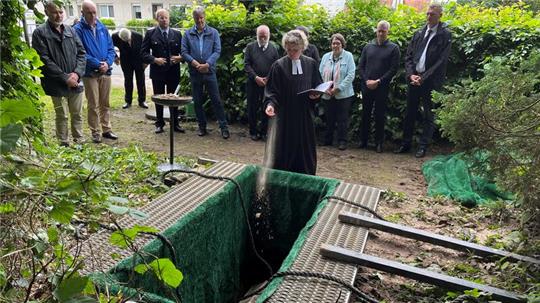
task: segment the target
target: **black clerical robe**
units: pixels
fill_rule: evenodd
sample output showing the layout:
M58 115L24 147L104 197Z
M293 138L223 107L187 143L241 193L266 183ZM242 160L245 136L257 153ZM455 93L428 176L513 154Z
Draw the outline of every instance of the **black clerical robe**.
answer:
M314 100L309 99L308 94L297 95L297 93L317 86L322 82L317 63L311 58L301 55L300 60L303 73L292 75L292 60L286 56L276 61L272 66L268 76L268 82L265 89L265 107L269 104L274 106L276 114L270 121L270 126L265 155L265 165L271 168L314 175L317 167L315 129L313 120Z

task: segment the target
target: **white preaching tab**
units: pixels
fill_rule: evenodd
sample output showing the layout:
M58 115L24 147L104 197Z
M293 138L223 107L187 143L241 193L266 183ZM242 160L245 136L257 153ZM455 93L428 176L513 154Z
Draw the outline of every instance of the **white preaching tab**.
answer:
M312 89L310 89L297 93L297 95L313 92L318 93L324 93L333 86L333 81L329 81L320 84L316 87Z
M301 63L300 59L296 59L298 60L291 60L292 62L292 74L295 75L299 75L303 74L302 67L301 68Z

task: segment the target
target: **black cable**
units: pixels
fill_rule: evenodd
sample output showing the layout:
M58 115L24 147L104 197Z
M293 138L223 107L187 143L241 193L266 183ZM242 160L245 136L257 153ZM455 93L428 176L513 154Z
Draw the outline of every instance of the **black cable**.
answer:
M245 202L241 188L240 184L234 179L229 177L208 175L206 174L191 170L179 169L173 169L166 172L162 174L162 182L163 182L167 174L174 172L179 172L183 173L194 174L200 177L210 179L222 181L230 181L234 184L239 195L242 208L246 222L250 239L251 246L253 251L256 256L267 268L270 276L272 276L274 272L271 266L258 252L256 247L251 225L249 221L249 216L247 210L245 206Z
M260 292L275 278L288 276L292 276L310 278L315 278L330 281L338 284L347 289L360 298L362 302L375 303L380 302L375 299L364 293L352 285L343 280L339 278L326 274L312 272L300 271L285 271L283 272L277 272L260 287L255 291L250 294L245 295L241 300L244 300Z
M368 207L352 201L346 199L341 197L330 195L332 196L326 196L319 200L319 203L326 199L333 199L338 200L343 202L360 208L368 212L377 218L381 220L386 221L385 219L376 212Z

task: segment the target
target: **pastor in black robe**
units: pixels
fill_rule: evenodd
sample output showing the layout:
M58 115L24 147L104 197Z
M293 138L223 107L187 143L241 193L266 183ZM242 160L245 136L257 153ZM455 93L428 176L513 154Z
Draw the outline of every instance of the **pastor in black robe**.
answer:
M276 115L269 120L268 138L265 151L265 166L276 169L307 174L315 175L317 167L315 129L313 120L314 114L314 106L315 100L310 99L307 94L297 95L298 92L304 91L315 87L322 82L316 61L306 56L302 55L300 59L303 74L292 75L292 60L287 56L281 58L272 65L265 90L265 108L269 105L273 105Z

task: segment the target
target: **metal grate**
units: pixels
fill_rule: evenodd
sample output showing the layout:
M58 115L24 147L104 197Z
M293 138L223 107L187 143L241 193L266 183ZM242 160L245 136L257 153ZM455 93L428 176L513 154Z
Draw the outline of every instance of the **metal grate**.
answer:
M117 222L124 228L129 228L135 225L142 225L154 227L161 231L165 230L175 223L185 215L200 205L208 198L222 189L226 184L226 182L215 180L211 180L199 177L191 177L181 184L174 187L169 191L155 200L149 203L140 209L149 216L143 220L136 220L128 216L124 216ZM108 240L111 233L106 230L102 230L91 237L82 245L81 251L81 255L85 260L85 266L83 274L88 274L94 272L106 272L117 264L117 260L111 258L111 253L116 253L123 259L131 256L132 251L119 248L110 244ZM205 174L232 177L238 176L245 167L245 165L231 162L219 162L206 171ZM136 243L137 246L141 247L149 243L154 237L138 237Z
M348 248L361 253L365 246L368 233L366 229L338 222L338 214L342 211L347 211L368 216L372 215L357 207L335 200L331 200L321 212L317 221L310 231L297 257L289 270L294 271L308 271L331 275L340 278L353 284L357 273L357 266L333 261L322 257L319 253L320 246L324 243ZM297 277L286 277L273 294L267 302L349 302L351 293L336 284L317 279ZM341 183L337 188L334 195L349 200L356 202L375 210L382 190L370 187L346 183Z

